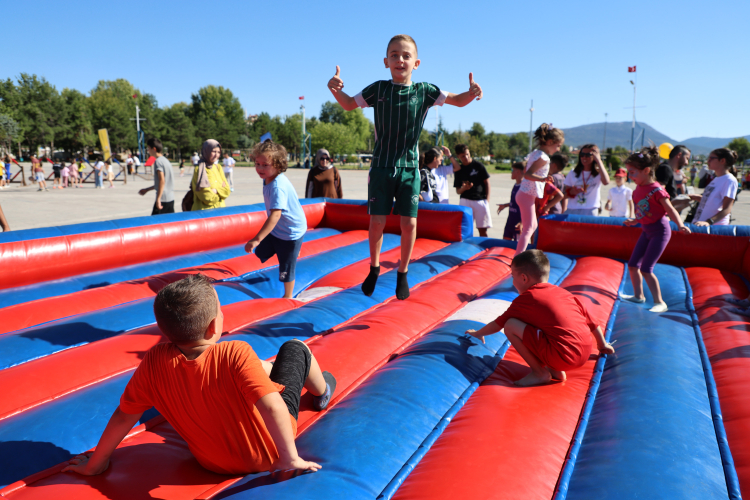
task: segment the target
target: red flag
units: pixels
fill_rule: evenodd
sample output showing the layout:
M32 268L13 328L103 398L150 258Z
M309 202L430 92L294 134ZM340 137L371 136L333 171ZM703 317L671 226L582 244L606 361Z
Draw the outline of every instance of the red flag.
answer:
M301 96L300 95L299 100L304 100L304 96Z
M636 66L632 66L634 67L628 67L628 71L629 73L634 72L636 72Z
M136 95L135 93L132 97L135 99L138 97L137 93Z

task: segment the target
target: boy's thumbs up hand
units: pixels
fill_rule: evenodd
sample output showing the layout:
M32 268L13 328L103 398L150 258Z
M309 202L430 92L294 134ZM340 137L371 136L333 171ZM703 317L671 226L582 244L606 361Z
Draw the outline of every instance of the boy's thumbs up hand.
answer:
M340 77L340 68L337 64L336 68L336 72L334 76L329 80L328 86L332 93L335 94L340 90L343 89L344 85L343 81Z
M469 73L469 79L470 87L469 92L478 100L482 99L483 93L481 87L474 81L473 77L473 73Z

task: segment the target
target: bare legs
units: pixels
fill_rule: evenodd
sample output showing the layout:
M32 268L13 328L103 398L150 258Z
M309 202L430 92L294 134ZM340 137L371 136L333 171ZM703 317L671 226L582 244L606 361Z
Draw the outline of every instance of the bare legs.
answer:
M564 381L567 378L565 372L554 370L544 365L523 343L523 335L527 324L515 319L510 319L505 323L504 332L506 336L516 350L526 362L533 371L523 378L515 382L515 386L526 387L549 383L553 378Z

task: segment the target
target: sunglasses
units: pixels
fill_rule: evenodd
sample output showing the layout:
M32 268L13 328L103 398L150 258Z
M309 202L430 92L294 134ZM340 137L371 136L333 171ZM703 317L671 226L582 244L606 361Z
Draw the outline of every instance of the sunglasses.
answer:
M330 158L328 157L322 157L321 156L320 161L330 161Z
M593 154L591 153L580 153L579 157L593 157Z

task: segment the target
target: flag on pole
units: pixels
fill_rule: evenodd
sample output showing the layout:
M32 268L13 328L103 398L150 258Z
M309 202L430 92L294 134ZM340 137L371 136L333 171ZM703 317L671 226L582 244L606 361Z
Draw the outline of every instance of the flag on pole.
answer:
M304 96L301 96L300 95L299 100L304 100Z
M634 72L636 72L636 66L631 66L633 67L628 67L628 71L629 73Z

